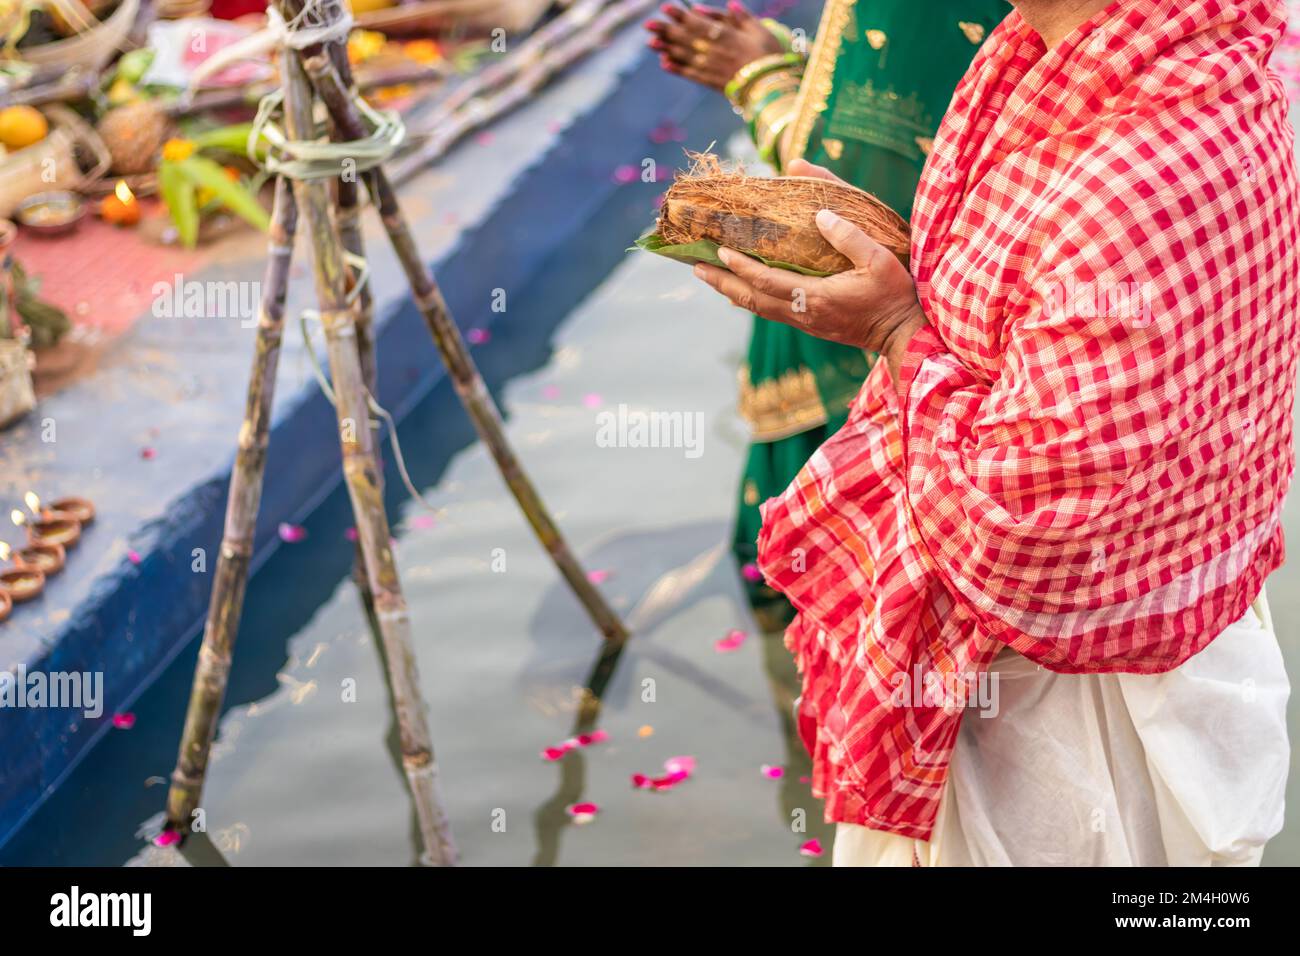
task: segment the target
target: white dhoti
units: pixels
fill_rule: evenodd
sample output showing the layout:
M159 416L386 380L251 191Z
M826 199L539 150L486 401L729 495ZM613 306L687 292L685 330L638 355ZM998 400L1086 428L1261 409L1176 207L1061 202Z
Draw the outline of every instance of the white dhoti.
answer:
M1263 592L1251 609L1206 648L1173 671L1156 675L1114 674L1069 675L1046 671L1008 648L995 659L997 714L987 717L972 709L964 716L932 839L925 842L849 824L838 825L833 852L834 866L945 865L1106 865L1111 866L1258 865L1265 843L1281 829L1289 755L1285 711L1290 688Z

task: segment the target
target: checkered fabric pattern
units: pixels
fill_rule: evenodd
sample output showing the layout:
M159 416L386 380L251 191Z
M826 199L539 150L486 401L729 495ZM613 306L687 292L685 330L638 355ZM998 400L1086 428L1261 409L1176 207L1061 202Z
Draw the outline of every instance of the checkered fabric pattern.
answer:
M1015 12L991 35L957 90L924 172L913 219L912 271L930 324L909 343L897 389L884 362L868 377L845 427L819 450L785 494L766 503L760 547L762 572L800 611L786 638L804 676L799 725L815 759L814 791L826 799L827 818L925 839L930 836L969 688L1004 645L1055 671L1152 673L1178 667L1242 615L1284 553L1279 510L1293 470L1292 415L1297 355L1297 188L1286 96L1267 64L1286 20L1283 0L1121 0L1049 51Z

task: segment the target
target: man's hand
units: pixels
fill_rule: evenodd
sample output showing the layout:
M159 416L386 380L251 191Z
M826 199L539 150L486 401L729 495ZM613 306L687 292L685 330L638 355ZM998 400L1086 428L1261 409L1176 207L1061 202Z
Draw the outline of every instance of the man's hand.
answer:
M817 215L817 226L829 243L853 262L852 270L819 279L767 266L732 249L718 250L726 269L703 264L695 266L695 274L740 307L772 320L781 322L823 339L883 354L897 382L898 363L909 339L927 323L910 274L895 255L850 223L827 209ZM790 174L835 179L828 170L797 160L787 169Z

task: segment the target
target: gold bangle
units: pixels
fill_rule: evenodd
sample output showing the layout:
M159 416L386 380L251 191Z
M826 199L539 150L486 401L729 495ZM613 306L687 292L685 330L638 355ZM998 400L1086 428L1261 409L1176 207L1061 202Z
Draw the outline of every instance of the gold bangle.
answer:
M792 53L778 53L763 56L741 67L724 88L724 94L739 109L744 99L748 86L761 76L778 70L782 71L802 66L802 58Z
M756 128L758 130L755 140L759 155L764 161L776 166L774 155L781 135L796 115L795 105L796 97L792 95L774 103L764 112L765 116L759 118ZM782 110L773 121L768 122L766 116L773 115L777 110Z
M752 119L755 107L773 93L781 91L790 92L798 91L800 77L781 72L765 75L756 80L747 88L742 109L742 113L747 120Z

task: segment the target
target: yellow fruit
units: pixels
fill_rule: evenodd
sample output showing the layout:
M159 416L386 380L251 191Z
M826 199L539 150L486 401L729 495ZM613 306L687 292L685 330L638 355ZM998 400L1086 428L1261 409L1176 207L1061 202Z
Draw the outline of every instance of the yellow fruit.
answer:
M378 10L390 8L395 5L395 0L347 0L353 14L363 14Z
M21 149L43 140L48 132L48 123L44 115L38 110L30 106L20 105L0 109L0 143L12 150Z

